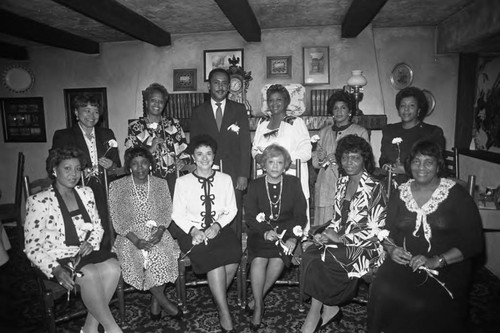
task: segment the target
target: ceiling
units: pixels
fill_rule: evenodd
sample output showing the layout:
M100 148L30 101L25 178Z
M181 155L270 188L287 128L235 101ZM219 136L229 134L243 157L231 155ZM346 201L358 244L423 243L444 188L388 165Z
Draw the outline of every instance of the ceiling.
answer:
M27 49L41 44L64 48L91 54L99 53L99 43L140 40L160 47L170 45L172 35L236 30L247 42L259 42L262 29L332 25L342 26L342 38L354 38L369 24L376 28L383 27L436 26L438 36L438 52L457 52L500 53L500 1L494 0L176 0L1 0L0 5L0 57L22 60L28 57Z

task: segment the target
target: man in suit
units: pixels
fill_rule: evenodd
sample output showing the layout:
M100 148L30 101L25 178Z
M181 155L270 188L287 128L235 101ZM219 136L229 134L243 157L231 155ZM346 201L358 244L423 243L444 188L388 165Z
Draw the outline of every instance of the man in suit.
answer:
M238 212L231 226L238 236L241 236L242 196L243 192L247 187L251 161L250 156L251 143L248 119L244 105L227 99L229 88L229 75L226 70L219 68L212 70L209 75L209 88L211 99L195 108L193 111L190 124L190 134L191 138L201 134L208 134L216 140L218 146L214 164L222 160L223 172L231 176L235 190L235 194L237 202Z
M110 148L110 140L116 140L113 131L109 129L96 126L101 115L100 111L101 107L99 100L90 94L85 93L75 97L72 104L78 123L71 128L57 130L54 134L53 139L52 148L61 148L67 146L73 146L83 151L87 164L81 168L85 168L85 185L90 187L93 190L101 223L105 232L101 244L101 249L110 250L111 248L110 234L112 227L109 220L106 190L103 173L103 169L108 170L109 177L109 181L113 179L115 174L116 168L121 166L117 148Z

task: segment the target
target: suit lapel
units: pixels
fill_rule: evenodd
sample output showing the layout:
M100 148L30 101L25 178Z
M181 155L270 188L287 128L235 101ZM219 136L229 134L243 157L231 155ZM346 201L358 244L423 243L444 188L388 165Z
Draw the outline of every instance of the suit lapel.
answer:
M84 135L82 131L79 126L80 125L76 125L72 128L73 132L73 136L75 139L75 144L78 148L82 150L89 164L91 164L91 160L89 151L85 140L83 135Z
M103 131L101 131L101 128L94 127L95 134L96 138L96 142L97 154L98 158L102 157L106 151L107 147L106 147L104 135Z

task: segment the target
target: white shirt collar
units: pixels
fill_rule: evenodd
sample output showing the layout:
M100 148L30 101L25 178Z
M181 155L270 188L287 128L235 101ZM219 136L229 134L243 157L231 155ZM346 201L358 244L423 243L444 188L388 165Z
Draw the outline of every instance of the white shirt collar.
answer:
M224 115L224 112L226 103L226 99L223 100L219 102L217 102L212 98L211 97L211 102L212 110L215 118L217 107L216 103L221 103L222 115Z

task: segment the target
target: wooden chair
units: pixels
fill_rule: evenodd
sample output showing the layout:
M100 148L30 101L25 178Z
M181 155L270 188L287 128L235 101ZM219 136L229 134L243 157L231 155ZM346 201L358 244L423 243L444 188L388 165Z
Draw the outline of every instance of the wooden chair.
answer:
M195 287L204 285L208 285L208 279L200 279L192 281L186 282L186 269L191 266L190 258L181 252L179 256L178 263L178 278L176 282L176 286L178 298L178 305L182 310L184 314L189 313L186 303L186 287ZM241 275L238 270L236 277L237 283L238 296L241 295L242 284ZM223 167L222 162L221 160L218 169L222 173ZM177 175L179 176L179 171L177 171Z
M23 153L19 151L18 156L18 160L16 180L15 189L15 196L14 203L0 204L0 221L3 223L16 222L17 233L22 246L23 238L23 225L22 210L23 188L23 179L24 173L25 157Z
M246 301L247 297L246 293L247 287L247 283L250 282L247 278L248 255L247 246L247 233L242 233L242 253L243 253L239 268L237 273L242 285L239 289L239 295L238 303L242 309L246 308ZM290 285L288 286L298 285L300 298L299 307L300 312L305 312L304 301L304 293L303 289L304 283L301 283L301 267L300 262L303 250L300 242L295 249L292 261L293 264L298 266L296 279L292 280L284 280L278 279L275 283L275 285ZM255 159L253 159L252 172L252 179L255 179L264 175L262 174L258 175L261 168L258 164ZM301 160L297 159L295 163L296 176L300 179L301 171Z
M55 308L56 301L67 295L67 290L57 283L50 280L36 267L32 265L36 279L44 315L45 323L49 333L57 333L56 324L67 321L83 316L87 314L86 308L80 309L74 306L74 302L70 301L67 305L68 310L63 313L56 313ZM30 196L48 188L52 184L52 180L48 178L38 179L32 182L29 181L29 177L25 176L23 180L24 186L24 192L25 200ZM115 294L116 296L110 303L118 302L120 317L120 323L124 323L125 319L124 294L124 283L122 278L120 278ZM78 285L76 290L79 291ZM114 236L111 240L114 241Z

